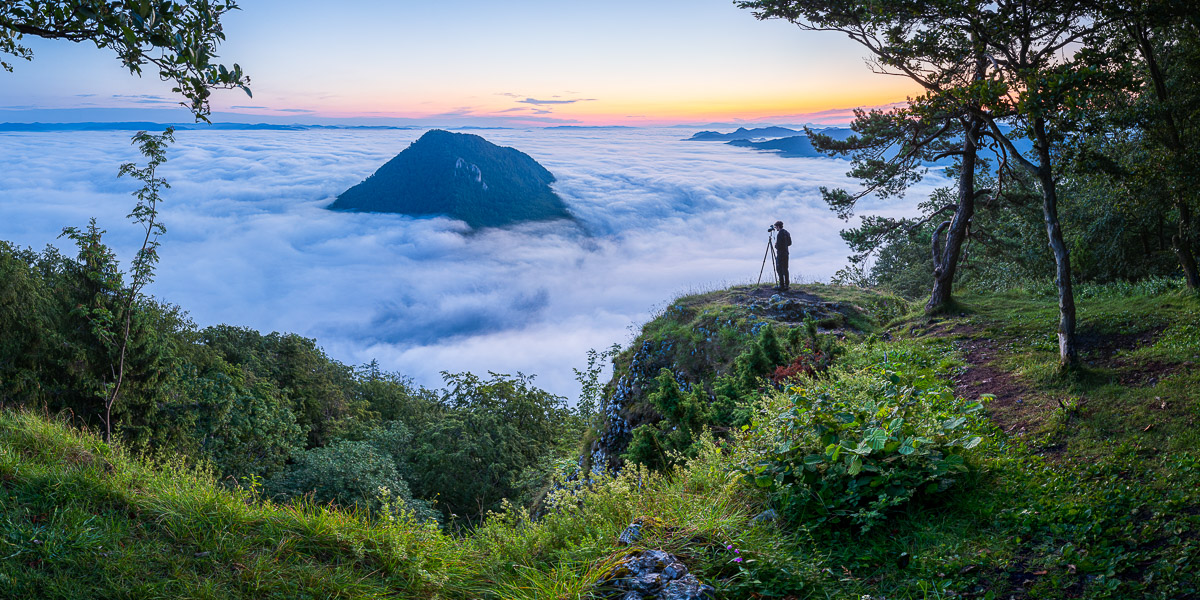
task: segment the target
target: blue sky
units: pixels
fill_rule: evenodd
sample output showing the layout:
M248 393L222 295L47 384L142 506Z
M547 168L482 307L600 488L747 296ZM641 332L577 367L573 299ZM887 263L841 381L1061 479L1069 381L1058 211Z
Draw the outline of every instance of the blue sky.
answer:
M803 32L786 22L760 22L728 0L616 0L597 4L532 0L502 3L465 0L430 2L251 0L225 20L227 41L220 50L224 61L240 63L253 79L254 99L236 91L218 93L214 110L279 119L389 119L397 122L507 124L655 124L719 122L799 122L815 112L900 101L915 90L900 78L872 74L862 61L866 51L838 34ZM150 73L140 79L128 75L108 52L87 45L26 39L35 52L35 62L16 64L16 73L0 74L0 119L14 121L13 111L36 109L121 108L154 109L175 106L169 87Z

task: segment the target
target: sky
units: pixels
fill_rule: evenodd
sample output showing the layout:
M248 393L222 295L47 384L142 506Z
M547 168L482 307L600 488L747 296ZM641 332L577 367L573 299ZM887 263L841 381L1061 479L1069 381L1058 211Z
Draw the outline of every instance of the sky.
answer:
M863 59L867 51L837 33L803 31L783 21L760 21L728 0L612 0L605 2L442 0L431 2L371 0L333 3L326 0L250 0L224 19L227 40L220 48L221 62L240 64L252 79L253 98L235 90L217 92L212 105L220 120L504 126L575 125L661 125L710 122L789 123L845 121L850 108L897 103L916 91L905 79L871 73ZM33 63L16 63L14 73L0 73L0 121L105 120L130 116L108 117L94 109L135 109L148 120L161 120L178 101L152 73L140 78L127 74L110 52L82 44L25 38L35 54Z

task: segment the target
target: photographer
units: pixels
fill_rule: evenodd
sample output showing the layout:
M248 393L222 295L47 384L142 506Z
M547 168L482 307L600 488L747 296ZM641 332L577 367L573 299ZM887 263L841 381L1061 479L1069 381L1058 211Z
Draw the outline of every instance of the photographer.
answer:
M776 289L783 291L789 290L788 253L788 247L792 244L790 233L784 229L782 221L776 221L769 231L773 230L778 232L775 238L776 268L779 283Z

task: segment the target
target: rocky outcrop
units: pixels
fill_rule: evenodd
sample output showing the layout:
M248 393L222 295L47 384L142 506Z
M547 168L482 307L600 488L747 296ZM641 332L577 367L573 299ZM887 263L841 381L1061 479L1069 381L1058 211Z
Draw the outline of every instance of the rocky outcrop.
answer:
M608 385L603 426L580 463L589 467L592 472L618 472L624 463L621 455L627 450L636 427L657 422L661 415L646 406L648 394L657 388L656 379L664 368L670 370L681 390L690 390L698 386L712 399L712 384L716 377L730 372L732 361L741 350L736 344L747 344L758 337L763 328L774 325L781 336L787 329L801 327L806 319L813 319L822 333L836 333L851 327L852 318L862 314L859 308L846 302L830 301L799 289L779 293L766 286L741 286L722 292L711 303L697 302L694 306L679 302L670 306L655 320L672 321L679 327L668 328L674 336L649 336L644 334L616 361L612 379ZM683 330L688 330L683 339L677 336Z
M715 598L715 589L696 578L676 556L661 550L645 550L632 553L620 562L598 586L601 594L608 598L623 600L707 600Z

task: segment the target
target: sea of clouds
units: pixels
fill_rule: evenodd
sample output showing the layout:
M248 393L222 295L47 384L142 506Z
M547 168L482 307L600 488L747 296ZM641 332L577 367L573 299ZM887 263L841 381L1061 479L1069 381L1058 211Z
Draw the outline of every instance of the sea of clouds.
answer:
M166 227L157 279L147 291L185 309L199 326L221 323L312 336L333 357L353 366L377 359L384 368L407 375L425 385L440 386L442 370L536 374L538 385L574 400L578 389L572 369L585 366L587 349L628 343L641 323L680 294L755 281L762 263L769 224L781 218L793 235L792 280L825 280L844 264L847 249L837 233L846 226L819 200L819 186L848 186L846 161L778 157L720 143L680 141L694 132L680 129L531 129L471 131L529 154L557 176L555 189L583 224L541 223L473 233L453 219L333 212L324 209L339 193L362 180L422 134L422 130L180 131L161 172L171 183L162 212ZM141 231L127 220L137 182L115 177L119 163L140 160L127 132L68 132L0 133L0 239L39 249L50 242L70 254L69 241L56 239L64 225L83 226L94 216L121 258L127 261L139 245ZM944 179L934 172L902 199L863 205L870 213L906 215Z

